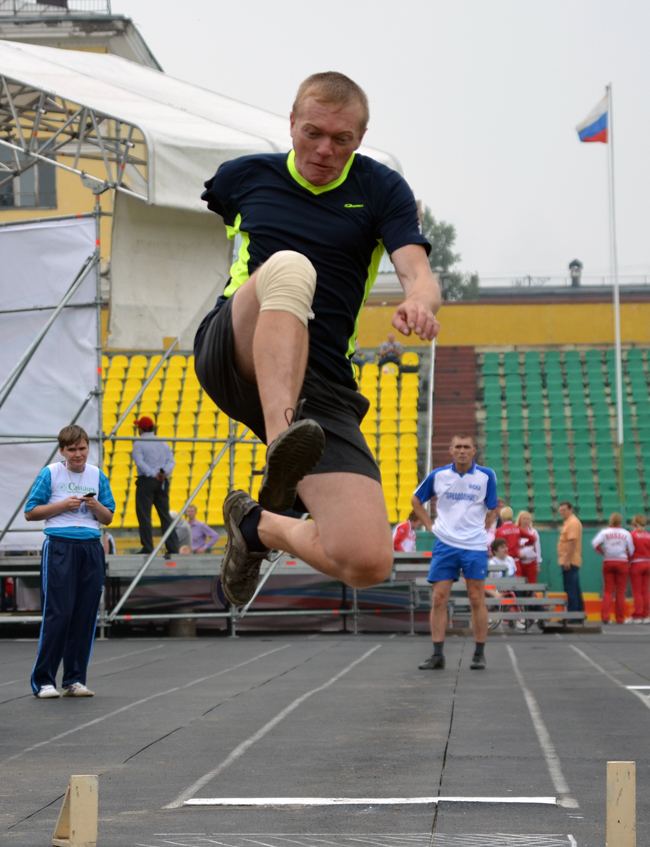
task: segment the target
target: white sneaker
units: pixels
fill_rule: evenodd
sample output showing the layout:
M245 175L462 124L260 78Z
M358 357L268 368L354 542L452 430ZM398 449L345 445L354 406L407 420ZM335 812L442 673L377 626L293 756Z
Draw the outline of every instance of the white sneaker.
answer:
M623 624L628 625L636 623L634 622L636 621L632 618L628 618L623 621Z
M61 697L61 693L51 684L47 684L40 687L39 691L36 695L37 698L44 699L58 698Z
M64 685L63 696L80 697L87 697L94 696L94 693L81 683L75 682L69 685L65 686Z
M635 625L639 625L643 623L643 620L641 619L635 618L634 617L633 622Z
M642 619L641 623L646 624L650 624L650 617L647 617Z

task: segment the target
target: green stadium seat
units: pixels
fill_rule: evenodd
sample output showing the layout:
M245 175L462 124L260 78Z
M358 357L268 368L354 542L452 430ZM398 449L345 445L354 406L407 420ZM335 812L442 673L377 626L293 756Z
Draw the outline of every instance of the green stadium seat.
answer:
M554 515L551 503L539 503L535 500L533 508L535 522L550 522L554 520Z
M504 354L503 359L504 373L519 373L520 360L519 353L515 351L509 351Z
M567 428L567 420L565 416L556 415L551 418L550 424L550 428L552 432L565 431Z
M591 458L591 447L590 443L576 443L574 440L573 451L575 457L587 458Z
M531 410L529 409L528 423L528 427L529 431L538 431L543 432L545 429L545 419L542 414L536 413L531 414Z
M615 497L601 498L603 521L608 520L608 519L612 512L618 512L620 508L620 502L618 496Z
M582 522L593 523L600 521L596 502L586 504L578 503L578 509L579 517Z
M494 433L503 431L502 430L501 418L491 416L486 418L485 425L486 432Z
M612 437L611 430L607 429L602 430L597 430L594 434L594 443L597 445L609 445L612 441Z
M563 487L556 487L556 495L558 503L564 501L568 501L574 504L576 501L575 492L572 486L567 486Z
M494 374L498 375L499 371L499 353L486 353L484 357L483 368L483 375Z
M591 444L591 434L589 431L581 430L575 430L573 433L573 441L574 445L581 444Z
M556 446L564 445L568 445L568 432L565 430L559 430L550 433L551 439L551 443L554 450Z
M574 461L576 472L576 474L579 470L593 474L593 466L591 456L575 456Z
M526 397L528 406L543 405L543 389L537 387L533 388L527 387L526 392Z
M576 350L568 350L564 352L564 358L565 364L572 363L580 363L581 359L580 352Z
M561 386L551 386L547 385L547 396L549 407L550 409L556 406L562 406L564 409L565 401L565 397L564 392Z
M549 397L549 416L552 418L561 417L565 417L565 410L564 395L562 394L560 398L556 400L552 400Z
M550 351L546 351L544 355L544 361L547 367L549 363L558 364L559 366L560 360L560 352L556 350L552 350Z
M543 446L545 449L546 443L546 430L531 430L528 434L528 442L532 450L534 446Z
M643 350L639 348L631 348L627 350L627 362L643 362Z
M650 428L643 426L638 430L637 439L641 444L646 444L650 443Z
M610 430L612 423L612 418L605 412L601 410L595 410L593 418L593 424L595 430Z
M596 361L597 362L602 362L602 351L599 349L588 349L585 354L585 359L588 363Z

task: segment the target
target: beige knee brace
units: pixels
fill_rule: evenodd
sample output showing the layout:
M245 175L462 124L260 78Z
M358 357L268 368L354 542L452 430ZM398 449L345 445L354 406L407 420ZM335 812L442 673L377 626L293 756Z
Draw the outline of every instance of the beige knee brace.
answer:
M294 251L287 250L276 252L258 270L256 278L256 292L261 311L285 311L295 315L306 327L309 319L315 318L311 308L316 284L316 272L311 262L302 254Z

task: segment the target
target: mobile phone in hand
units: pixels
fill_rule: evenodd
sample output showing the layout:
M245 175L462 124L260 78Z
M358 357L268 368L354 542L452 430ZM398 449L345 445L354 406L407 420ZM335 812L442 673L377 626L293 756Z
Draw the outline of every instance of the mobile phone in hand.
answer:
M87 499L92 498L96 496L96 492L92 491L87 493L82 496L82 499Z

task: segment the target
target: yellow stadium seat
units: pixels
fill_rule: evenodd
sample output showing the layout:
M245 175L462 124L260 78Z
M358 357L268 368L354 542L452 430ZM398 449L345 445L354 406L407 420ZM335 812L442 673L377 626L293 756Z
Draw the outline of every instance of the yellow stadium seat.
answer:
M398 412L396 406L387 406L380 410L380 422L389 421L397 421L398 417Z
M380 447L379 452L378 459L380 463L389 460L396 460L397 456L397 451L395 447Z
M175 422L175 415L171 412L160 412L157 417L157 422L158 426L165 425L173 425Z
M413 476L417 477L417 462L414 460L404 460L399 462L399 471L400 475L405 477L409 476Z
M401 382L402 386L419 386L419 375L415 373L408 373L406 374L402 374L401 378Z
M235 461L237 462L241 461L248 462L252 462L254 444L238 443L235 446Z
M374 375L376 377L378 374L378 365L375 363L368 363L364 365L363 372L363 378L366 379L369 377Z
M211 450L207 449L201 445L197 445L197 449L194 454L194 462L201 462L211 464L212 460L212 454Z
M104 369L108 368L109 364L109 358L105 355L103 353L102 358L102 368Z
M176 462L182 462L191 463L192 459L192 453L184 448L179 446L180 442L176 442L176 446L174 449L174 457Z
M145 375L145 371L144 367L136 365L130 365L126 375L127 379L137 379L142 382Z
M113 448L114 454L123 453L131 454L133 447L133 441L116 441Z
M178 410L178 402L175 400L167 399L163 399L160 404L160 412L165 412L176 413Z
M380 447L397 447L398 443L397 436L392 433L380 435Z
M201 411L217 411L218 408L211 398L207 396L204 391L202 396L202 400Z
M387 461L381 462L380 467L382 477L387 474L396 475L398 471L398 466L397 461L393 460L389 460Z
M181 461L177 461L173 471L174 478L181 476L189 476L190 472L190 466L189 462Z
M205 438L214 439L216 436L216 427L212 424L203 423L198 426L197 433L197 437L201 438Z
M146 416L149 417L156 423L157 417L157 405L149 402L143 402L140 406L138 410L138 417Z
M194 399L186 399L184 396L181 401L180 407L181 411L184 411L196 413L198 410L198 401Z
M375 420L366 418L365 417L360 426L361 432L365 435L375 435L377 431L377 425Z
M399 461L410 460L417 460L417 447L400 446L398 454Z
M127 462L125 462L111 465L110 476L111 481L114 479L128 479L130 472L130 463L127 455Z
M119 465L129 466L131 462L130 454L126 452L115 452L112 457L112 468L115 469Z
M164 386L164 390L175 390L180 391L182 386L182 382L180 378L173 375L166 376Z
M183 391L183 396L198 400L202 390L199 385L198 381L191 380L190 376L188 375L185 381Z
M193 412L185 411L180 411L177 417L177 424L185 424L190 425L193 427L195 423L196 416Z
M118 407L121 395L121 392L118 392L113 389L105 392L103 398L103 404L113 405L116 412Z
M400 421L410 420L417 421L418 417L417 407L402 407L399 411Z
M399 367L394 363L390 362L381 366L381 375L383 376L388 375L392 375L396 377L399 373Z
M366 442L373 453L376 451L377 445L377 439L376 435L372 434L365 434L364 432Z
M183 424L179 424L177 427L176 436L182 438L193 438L195 429L193 425Z
M162 438L167 438L174 437L175 434L173 425L164 424L157 427L157 435Z
M399 428L400 434L413 434L417 433L417 422L414 420L407 420L409 419L400 421Z
M119 354L112 356L111 365L120 365L126 369L128 366L128 359L126 355Z
M216 415L215 411L202 409L198 414L197 419L198 424L210 424L215 425L216 421Z
M102 420L103 428L104 432L107 434L111 431L115 424L117 420L116 414L108 414L104 411Z
M401 434L399 442L401 447L402 446L406 447L409 446L417 447L417 435L410 433L405 434Z
M413 352L405 352L402 357L402 364L410 366L419 366L419 357L417 353Z
M404 506L403 508L399 508L398 513L398 518L399 522L403 522L407 520L413 508L409 505L408 507Z
M397 433L397 422L394 420L382 419L379 424L379 430L380 434L393 433Z
M394 524L398 522L398 513L394 506L387 505L387 510L389 523Z
M102 403L102 409L104 414L116 414L118 407L118 402L115 400L107 400L105 394Z
M103 441L102 446L105 455L106 455L110 456L113 451L114 445L113 441L112 440L110 441Z
M118 379L108 378L106 381L105 389L107 392L111 390L115 392L121 393L123 386L122 380Z

